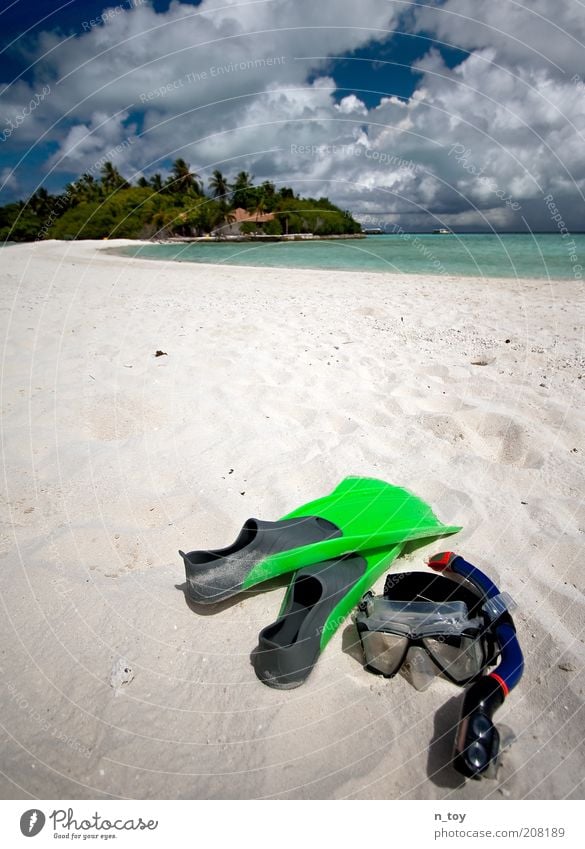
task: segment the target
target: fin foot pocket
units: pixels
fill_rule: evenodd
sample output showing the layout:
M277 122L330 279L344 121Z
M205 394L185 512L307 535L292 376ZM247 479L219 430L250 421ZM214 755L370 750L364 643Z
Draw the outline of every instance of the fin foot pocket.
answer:
M324 631L329 627L334 632L349 611L339 618L331 621L331 615L345 596L355 587L366 571L366 559L359 555L350 556L313 565L299 571L290 584L279 618L260 632L258 648L254 656L254 668L259 679L269 686L282 689L289 689L301 685L309 675L318 659L322 648Z
M335 524L321 517L300 517L293 519L270 522L251 518L247 520L234 543L222 549L193 551L186 554L179 552L184 560L190 597L193 601L206 604L221 601L241 591L244 583L250 572L269 558L284 554L293 559L295 550L307 547L323 541L342 537L342 532ZM265 581L287 569L265 574Z

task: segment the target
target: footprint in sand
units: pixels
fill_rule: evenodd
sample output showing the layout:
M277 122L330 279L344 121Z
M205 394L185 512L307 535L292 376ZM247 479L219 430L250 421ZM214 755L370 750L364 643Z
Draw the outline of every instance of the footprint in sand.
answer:
M544 462L544 457L540 452L530 447L530 434L522 425L510 417L502 414L466 408L460 411L456 416L446 415L425 415L421 417L422 425L440 439L454 443L461 440L470 452L490 461L501 464L524 468L541 468Z
M457 443L465 439L464 428L460 427L458 420L451 415L433 414L422 414L418 419L425 430L429 431L438 438L446 442L453 443Z
M540 452L530 447L530 435L526 428L516 420L503 414L491 412L486 413L476 410L463 415L463 419L475 441L476 446L480 443L486 451L487 459L493 459L497 462L522 468L541 468L544 462L544 457Z

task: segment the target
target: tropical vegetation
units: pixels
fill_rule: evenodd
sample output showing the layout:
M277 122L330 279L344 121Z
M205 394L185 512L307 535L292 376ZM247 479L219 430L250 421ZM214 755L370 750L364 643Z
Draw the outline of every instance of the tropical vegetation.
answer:
M104 163L98 176L87 173L66 186L62 194L52 195L42 186L27 200L0 206L0 241L32 241L40 239L161 238L172 236L222 235L239 218L237 230L245 235L313 234L322 236L360 233L361 227L348 212L340 209L325 198L300 198L289 186L278 187L269 179L255 186L251 173L240 171L232 181L218 169L213 171L206 191L201 176L193 172L187 162L182 158L175 160L168 178L156 173L149 177L141 176L133 186L110 161ZM248 217L236 216L235 210L245 210Z

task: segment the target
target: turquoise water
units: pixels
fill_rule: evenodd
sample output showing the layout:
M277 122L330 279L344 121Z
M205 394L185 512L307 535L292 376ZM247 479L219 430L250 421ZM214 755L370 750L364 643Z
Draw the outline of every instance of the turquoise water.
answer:
M489 277L517 277L563 279L581 279L585 274L585 235L572 235L564 238L556 234L537 235L515 234L439 235L412 234L371 236L365 239L308 242L238 243L199 242L186 244L150 244L114 249L119 254L152 259L248 266L332 269L360 271L466 276Z

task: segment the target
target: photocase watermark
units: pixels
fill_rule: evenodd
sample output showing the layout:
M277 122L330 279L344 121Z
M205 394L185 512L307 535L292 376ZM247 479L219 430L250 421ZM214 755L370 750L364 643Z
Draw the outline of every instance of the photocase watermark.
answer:
M484 175L485 167L479 168L471 161L471 150L460 143L457 143L452 145L447 156L455 156L455 160L460 164L465 171L475 177L482 183L512 210L517 211L521 209L521 205L508 193L498 185L494 178Z
M20 829L23 836L29 837L33 837L39 834L45 824L46 819L44 813L39 809L29 809L23 813L20 819Z
M164 97L173 92L186 86L206 81L229 74L242 72L286 64L286 56L273 56L246 60L239 62L211 66L205 70L189 72L167 83L139 95L141 102L146 103Z
M55 810L48 816L53 823L53 829L56 833L58 827L68 832L66 835L58 835L80 839L82 835L75 832L88 832L92 831L103 832L118 831L122 832L135 831L155 831L158 826L158 820L144 820L141 816L137 819L125 819L121 817L114 820L110 820L101 816L97 811L89 817L76 819L72 807L66 810L62 809ZM82 838L89 836L84 834Z
M585 91L585 82L581 76L576 74L571 78L571 82L582 92Z
M548 195L544 197L544 201L550 214L551 220L555 223L560 234L563 240L570 238L571 234L558 208L553 195L549 193ZM564 243L567 250L572 267L574 279L579 280L583 279L583 267L580 263L574 238Z
M18 689L13 683L9 683L7 686L12 701L18 709L26 713L33 722L37 723L44 732L51 735L55 739L77 752L86 758L90 758L91 754L90 750L84 746L75 738L64 734L49 723Z
M36 93L31 99L28 104L25 105L22 110L14 119L10 119L0 134L0 141L4 142L11 137L15 129L18 129L27 118L51 92L51 88L49 84L45 84L40 93Z
M410 159L405 158L359 144L339 144L306 145L290 144L290 151L292 155L315 156L328 156L363 157L369 160L415 173L420 168L419 164Z
M88 21L84 21L81 23L82 29L86 32L90 31L92 28L103 24L117 16L123 12L130 9L146 5L147 0L125 0L125 2L114 7L107 8L99 15Z
M84 842L89 839L115 839L118 832L155 831L158 827L160 821L154 819L130 818L119 816L115 819L108 819L96 811L88 816L77 816L72 808L65 809L54 809L51 813L46 815L39 809L29 809L20 816L20 829L23 836L33 837L40 833L47 821L52 821L53 837L73 840L77 839ZM115 814L120 813L119 808Z

